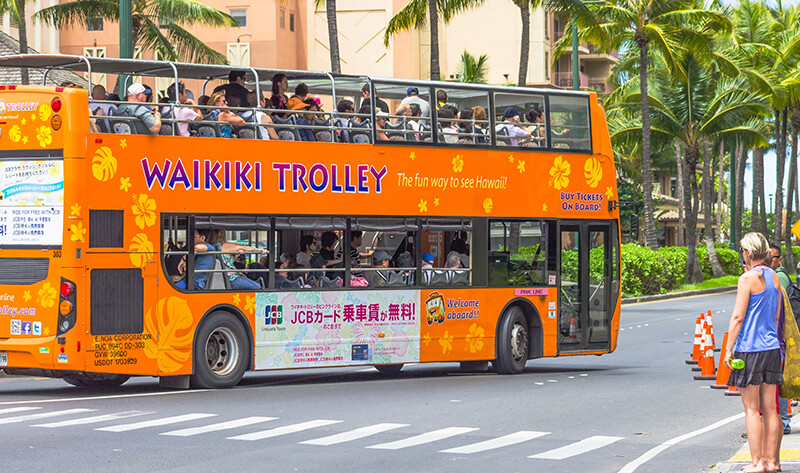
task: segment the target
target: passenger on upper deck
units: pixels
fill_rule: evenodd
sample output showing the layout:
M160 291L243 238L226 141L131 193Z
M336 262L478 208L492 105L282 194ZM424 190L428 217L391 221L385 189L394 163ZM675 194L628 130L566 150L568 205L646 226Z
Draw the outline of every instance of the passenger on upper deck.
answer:
M295 102L291 110L297 110L308 111L309 113L301 113L296 115L296 122L298 126L302 126L298 130L302 141L316 141L314 130L310 128L305 128L311 126L311 121L314 115L312 112L319 110L316 103L312 98L307 98L303 101Z
M390 123L394 124L404 122L404 116L406 121L411 115L411 110L410 106L405 104L400 104L396 109L394 113L395 117L390 119Z
M409 105L414 104L418 105L420 109L421 116L426 117L430 117L430 106L428 102L423 99L419 95L419 91L417 87L409 87L407 90L407 95L401 102L401 104Z
M266 125L271 125L274 123L272 119L271 113L262 112L261 110L255 110L255 112L251 111L244 111L241 115L246 121L250 116L250 114L255 113L255 123ZM279 140L277 133L273 127L269 126L258 126L258 138L265 140ZM254 91L248 94L248 106L255 108L259 106L257 95ZM267 108L267 101L262 95L260 105L263 108Z
M389 139L386 133L386 126L388 115L388 113L381 111L376 110L376 139L380 141L388 141Z
M377 92L375 98L375 105L372 105L372 99L370 95L370 90L368 82L362 88L362 94L364 98L362 102L359 110L359 114L368 114L371 112L371 108L377 108L384 112L389 113L389 108L387 103L377 97ZM362 121L366 119L366 117L361 117Z
M145 106L140 104L146 100L145 87L141 84L135 83L128 87L128 103L124 103L119 106L116 115L134 117L141 121L150 134L156 134L160 131L161 125L161 114L157 111L153 112ZM135 129L132 123L130 128Z
M438 115L439 121L442 127L442 137L444 142L450 144L457 143L458 140L457 131L452 125L451 119L455 117L453 111L449 108L444 107L438 111Z
M227 108L228 104L223 91L220 91L213 94L209 99L209 103L216 107L206 117L207 120L228 122L234 125L244 125L245 123L244 119L233 113ZM231 125L221 124L219 126L222 137L232 138L233 134L233 129Z
M288 99L285 94L288 89L288 80L285 74L277 73L272 77L272 95L270 99L272 109L278 109L283 110L288 109Z
M526 113L526 119L535 126L531 129L531 133L537 143L542 146L546 135L545 133L544 116L543 111L539 106L534 106L531 110ZM561 132L557 132L551 129L551 134L562 136L569 134L569 129L565 128Z
M207 254L208 251L214 251L214 247L207 241L209 238L209 231L204 229L194 230L194 250L195 254L194 275L194 289L203 290L211 273L203 272L209 270L213 267L214 261L214 255ZM186 256L178 263L177 269L180 274L184 274L186 270ZM176 286L182 289L186 289L186 278L176 282Z
M187 107L174 107L173 119L179 120L177 124L178 131L180 136L190 136L189 125L188 121L194 121L202 119L202 114L198 109ZM179 94L177 102L175 96L175 83L171 84L167 90L169 103L178 103L184 105L194 105L193 101L187 98L185 91L185 86L183 82L178 82L178 92ZM172 107L167 106L162 108L162 113L168 113L172 111Z
M437 105L437 110L439 110L447 105L448 96L446 92L447 91L441 90L443 89L439 89L436 91Z
M410 106L410 118L407 119L407 122L410 127L415 133L411 135L414 141L420 141L420 131L422 131L422 126L420 122L420 108L418 104L412 103Z
M509 141L512 146L519 146L521 139L525 140L531 137L531 134L517 125L520 123L520 112L514 107L507 107L504 112L504 122L496 126L496 131L499 132L505 130L506 135L510 137Z
M335 129L340 142L349 142L350 138L349 131L343 128L348 128L352 125L349 116L337 116L333 121L333 125L340 129ZM350 114L354 113L354 105L352 101L344 99L337 104L337 112L340 114Z
M288 108L292 110L296 110L295 106L300 103L304 103L308 95L308 86L304 83L299 83L295 88L295 94L287 101Z
M109 103L102 103L90 102L89 106L90 110L90 115L101 116L108 116L113 114L113 112L117 110L117 106ZM108 100L106 94L106 90L102 85L96 84L92 90L92 100ZM102 127L100 131L111 131L107 120L102 120L101 125ZM94 130L96 130L96 123L94 119L91 123Z
M237 70L232 70L229 74L229 83L218 86L211 93L215 93L223 90L227 96L235 95L239 98L240 104L246 104L249 91L244 85L245 83L244 79L247 71Z
M475 134L478 135L476 141L477 144L487 144L485 133L486 133L482 126L482 122L486 122L487 118L486 110L480 106L476 106L472 108L472 109L475 122L474 127Z

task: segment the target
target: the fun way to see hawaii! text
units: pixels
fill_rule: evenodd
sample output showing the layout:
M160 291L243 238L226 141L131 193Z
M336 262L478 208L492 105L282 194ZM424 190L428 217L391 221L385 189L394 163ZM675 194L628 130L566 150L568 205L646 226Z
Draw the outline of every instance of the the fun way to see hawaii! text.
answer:
M397 174L397 184L401 187L432 188L444 190L460 188L465 189L507 189L508 178L505 176L494 178L479 175L474 177L442 177L426 176L418 174L410 175L401 172Z

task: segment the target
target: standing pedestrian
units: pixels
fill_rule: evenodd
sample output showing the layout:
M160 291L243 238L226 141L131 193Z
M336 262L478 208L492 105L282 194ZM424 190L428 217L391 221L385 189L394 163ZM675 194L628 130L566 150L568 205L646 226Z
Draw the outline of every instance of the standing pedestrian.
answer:
M775 271L764 262L770 255L768 242L762 234L752 232L745 235L740 242L740 252L745 271L739 279L735 304L728 331L730 340L735 340L732 350L729 346L722 358L730 369L730 359L736 358L743 359L745 364L744 369L732 369L728 384L739 388L745 413L746 428L752 462L741 471L748 473L772 472L778 469L776 454L782 427L776 404L776 389L782 382L782 364L778 334L779 307L781 296L779 279Z

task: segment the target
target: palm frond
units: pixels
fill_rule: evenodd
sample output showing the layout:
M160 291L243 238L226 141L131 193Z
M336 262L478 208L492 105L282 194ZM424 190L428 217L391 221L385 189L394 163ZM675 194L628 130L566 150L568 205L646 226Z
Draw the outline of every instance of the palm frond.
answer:
M417 29L422 28L427 24L427 15L428 7L427 0L411 0L408 4L395 14L390 20L384 33L384 46L388 47L392 36L397 33L409 30L413 28Z
M35 19L53 27L60 28L74 26L85 27L88 17L101 17L106 20L114 22L119 21L119 8L117 3L113 0L77 0L72 2L62 3L41 9L34 14Z

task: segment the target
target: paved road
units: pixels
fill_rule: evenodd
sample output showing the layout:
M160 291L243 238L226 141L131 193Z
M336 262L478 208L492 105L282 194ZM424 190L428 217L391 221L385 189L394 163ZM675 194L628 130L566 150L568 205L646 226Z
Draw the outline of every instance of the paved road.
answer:
M150 378L133 380L114 392L75 389L58 380L11 377L0 379L0 436L3 440L3 471L76 471L140 472L147 471L332 472L369 471L392 472L698 472L732 456L742 444L743 420L735 418L741 411L740 400L707 388L708 382L694 381L689 367L684 362L690 350L696 315L711 308L719 340L727 325L734 294L729 293L623 307L620 346L616 353L600 357L569 357L531 361L522 375L464 374L453 364L411 365L395 377L360 368L250 374L239 388L222 391L164 391Z

